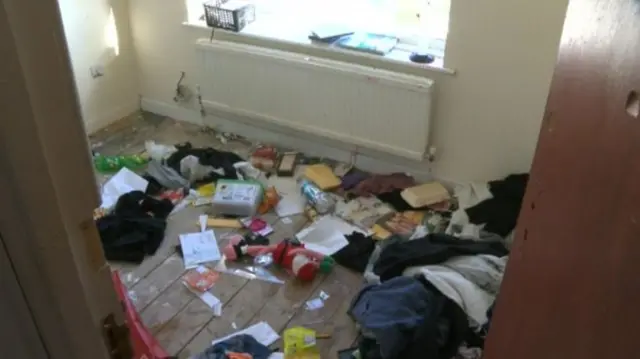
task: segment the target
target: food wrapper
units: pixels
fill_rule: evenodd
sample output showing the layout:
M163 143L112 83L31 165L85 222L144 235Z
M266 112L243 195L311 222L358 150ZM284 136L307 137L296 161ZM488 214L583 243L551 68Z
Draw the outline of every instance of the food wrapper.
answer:
M320 354L316 344L316 331L302 327L294 327L284 331L283 337L284 339L284 359L321 359Z

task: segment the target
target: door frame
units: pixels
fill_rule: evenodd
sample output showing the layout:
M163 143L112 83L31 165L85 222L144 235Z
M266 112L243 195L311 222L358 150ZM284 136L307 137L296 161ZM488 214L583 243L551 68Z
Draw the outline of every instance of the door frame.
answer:
M112 284L109 267L104 257L92 214L98 203L98 192L92 168L91 158L76 92L57 0L2 0L0 8L0 142L0 185L5 195L0 204L0 229L11 261L44 347L51 358L110 358L102 334L102 319L113 312L118 324L124 323L123 314Z

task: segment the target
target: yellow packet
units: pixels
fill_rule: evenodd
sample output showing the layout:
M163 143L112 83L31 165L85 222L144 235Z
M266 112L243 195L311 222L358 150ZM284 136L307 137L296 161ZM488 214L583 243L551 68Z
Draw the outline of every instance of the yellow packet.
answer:
M283 335L284 339L284 359L320 359L320 354L316 344L316 331L302 327L294 327L284 331Z
M201 186L196 190L199 196L206 197L211 197L215 194L216 186L215 182L207 184Z

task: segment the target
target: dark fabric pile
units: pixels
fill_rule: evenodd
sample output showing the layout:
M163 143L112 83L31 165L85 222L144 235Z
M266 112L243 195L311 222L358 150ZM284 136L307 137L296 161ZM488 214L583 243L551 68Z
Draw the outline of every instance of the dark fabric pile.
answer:
M457 305L441 294L427 282L421 279L409 277L397 277L378 285L371 285L364 288L355 299L349 313L360 325L363 331L363 338L360 342L360 353L364 359L416 359L420 358L449 359L457 352L458 346L469 336L474 334L469 329L467 316Z
M485 224L483 230L489 232L497 234L505 238L515 227L522 203L526 188L529 176L528 174L515 174L507 176L504 180L489 181L489 189L493 196L493 198L483 201L472 207L467 208L466 212L471 223L476 224Z
M167 200L157 200L140 191L133 191L120 196L112 213L98 219L96 223L101 239L105 255L108 260L141 263L145 256L154 254L163 240L166 226L166 219L173 208L173 204Z
M208 183L222 179L238 179L237 172L233 165L244 160L236 154L231 152L219 151L213 148L193 148L189 142L181 145L176 145L177 151L170 156L166 161L166 165L182 175L183 177L188 178L185 174L181 172L181 162L185 157L192 156L197 157L198 163L202 166L211 166L207 174L203 177L198 179L196 183Z
M227 359L229 353L242 353L251 355L251 359L267 359L272 354L272 350L257 341L254 337L244 334L237 335L216 344L207 349L203 352L193 357L193 359Z
M429 234L424 237L408 241L396 241L385 246L374 266L373 272L379 276L382 283L364 287L353 300L349 313L362 327L362 338L359 344L360 353L363 359L451 359L463 342L481 347L483 341L470 327L469 319L463 309L441 293L430 283L422 277L405 277L401 275L407 267L442 263L453 257L464 255L489 254L497 256L507 255L508 251L501 242L464 240L444 234Z
M349 244L337 252L332 255L332 258L339 264L345 267L361 273L364 272L370 257L375 248L375 242L371 236L366 236L359 232L353 232L352 234L345 236Z
M374 267L374 273L378 275L382 281L388 280L395 277L400 276L405 269L412 266L436 264L441 263L455 256L482 254L489 254L500 257L508 254L508 250L506 249L501 241L478 241L467 239L460 239L453 236L442 233L434 233L413 240L393 243L384 249Z

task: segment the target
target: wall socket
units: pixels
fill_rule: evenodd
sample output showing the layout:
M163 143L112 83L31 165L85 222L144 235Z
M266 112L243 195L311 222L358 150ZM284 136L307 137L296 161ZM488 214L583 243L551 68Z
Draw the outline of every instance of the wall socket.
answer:
M105 72L105 69L103 65L95 65L91 67L90 68L90 73L93 79L98 78L104 76Z

